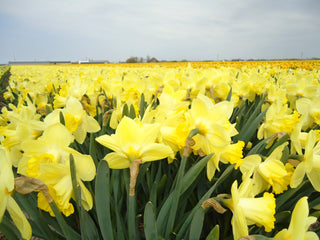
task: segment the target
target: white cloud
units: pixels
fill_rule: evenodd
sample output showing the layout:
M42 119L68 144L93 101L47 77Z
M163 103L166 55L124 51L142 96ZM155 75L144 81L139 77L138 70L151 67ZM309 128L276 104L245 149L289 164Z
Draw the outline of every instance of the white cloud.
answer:
M223 58L236 58L295 57L299 57L301 50L309 54L305 57L320 56L320 50L317 46L320 39L318 12L320 8L320 0L285 0L281 1L273 0L266 1L248 0L239 1L235 0L165 0L161 1L139 0L120 0L116 1L108 0L57 0L53 1L43 0L3 0L0 14L4 20L0 24L4 24L8 21L12 22L13 29L3 33L0 41L6 45L16 44L22 46L29 46L24 49L20 47L19 54L25 58L29 56L31 51L37 48L39 59L57 55L63 58L87 56L93 58L111 58L116 61L121 60L132 55L142 56L151 55L164 59L215 59L218 54ZM24 39L12 39L16 30L23 30ZM1 57L0 62L10 60L10 53ZM50 51L45 48L44 42L52 43ZM37 39L34 35L40 35Z

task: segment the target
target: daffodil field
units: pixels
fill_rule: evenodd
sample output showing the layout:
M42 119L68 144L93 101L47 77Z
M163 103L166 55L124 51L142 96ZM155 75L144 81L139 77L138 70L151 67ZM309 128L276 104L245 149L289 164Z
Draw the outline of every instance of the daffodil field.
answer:
M134 239L197 239L216 240L249 239L310 240L319 239L320 229L320 108L320 61L277 61L263 62L250 62L123 64L83 65L16 65L0 67L1 85L0 150L0 232L8 239L93 239L117 240Z

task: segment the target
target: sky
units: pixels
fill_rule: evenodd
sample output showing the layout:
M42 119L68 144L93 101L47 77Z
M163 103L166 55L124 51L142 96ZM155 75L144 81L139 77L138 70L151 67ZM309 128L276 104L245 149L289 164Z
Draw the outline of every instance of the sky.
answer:
M26 0L0 0L0 64L5 64L9 61L64 61L107 60L111 62L124 61L130 57L154 57L160 60L186 60L190 61L213 60L252 59L307 58L320 57L320 0L314 0L157 0Z

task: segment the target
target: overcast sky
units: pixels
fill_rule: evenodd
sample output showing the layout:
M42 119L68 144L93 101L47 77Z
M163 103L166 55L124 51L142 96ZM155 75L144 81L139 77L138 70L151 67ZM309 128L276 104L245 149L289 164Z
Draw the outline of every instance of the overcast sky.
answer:
M183 0L52 0L0 0L0 63L6 63L10 61L45 61L68 60L72 61L93 59L94 60L124 61L131 56L146 57L155 57L160 60L179 60L186 59L191 61L210 60L264 58L268 59L279 58L303 58L320 57L320 0Z

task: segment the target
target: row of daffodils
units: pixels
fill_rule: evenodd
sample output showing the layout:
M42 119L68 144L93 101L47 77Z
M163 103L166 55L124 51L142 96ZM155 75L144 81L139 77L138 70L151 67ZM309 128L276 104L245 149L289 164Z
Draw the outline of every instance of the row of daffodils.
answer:
M140 65L129 67L107 65L23 66L11 66L9 84L3 95L8 106L2 108L0 119L0 231L10 239L29 239L33 236L43 239L261 239L319 239L320 223L317 219L320 214L320 70L312 65L302 68L271 67L269 63L253 67L243 67L196 68L191 65L171 67Z

